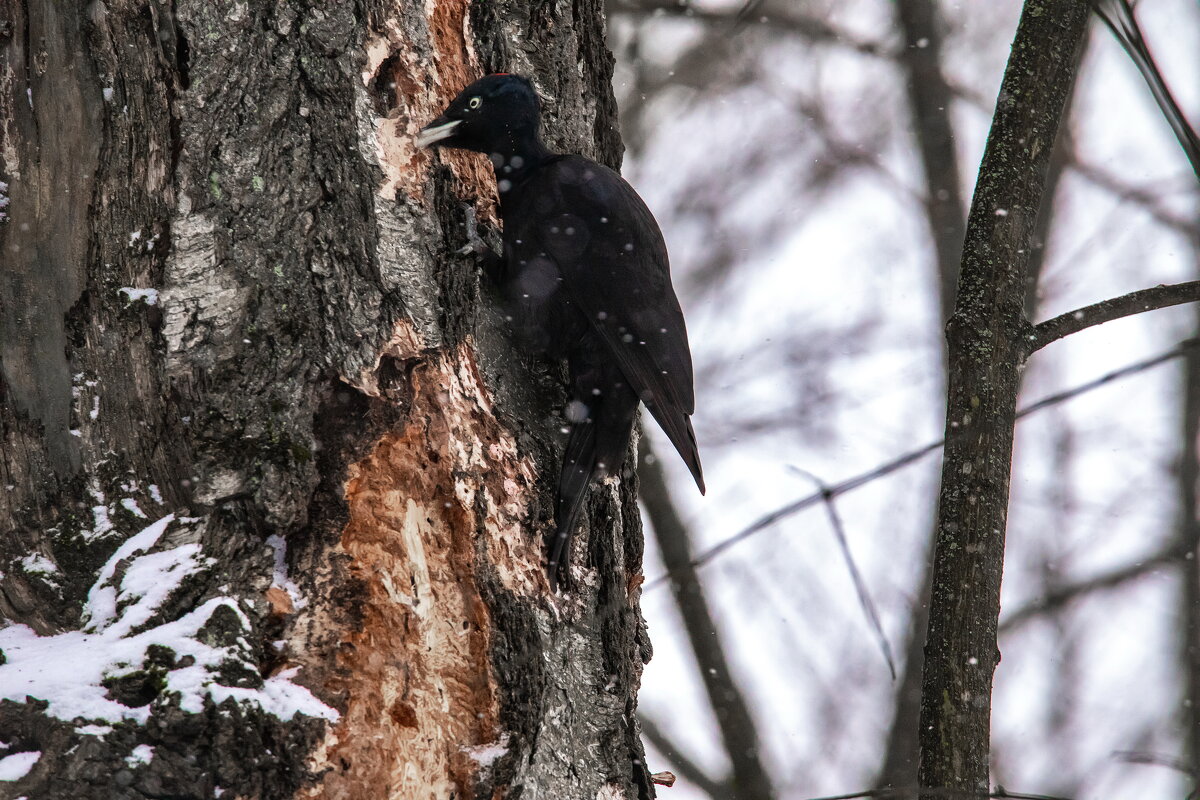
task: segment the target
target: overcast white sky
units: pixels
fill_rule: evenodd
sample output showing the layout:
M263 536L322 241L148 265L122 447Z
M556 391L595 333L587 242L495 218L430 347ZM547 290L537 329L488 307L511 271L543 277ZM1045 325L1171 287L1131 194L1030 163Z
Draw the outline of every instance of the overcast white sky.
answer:
M911 193L923 191L898 73L878 60L794 41L761 49L772 79L736 92L673 90L651 105L648 145L639 158L626 160L625 173L660 217L679 286L688 285L688 268L708 246L707 229L671 213L691 174L722 169L758 137L779 136L793 90L819 84L838 124L853 125L858 114L893 113L894 125L878 156L893 179L864 170L843 179L815 205L776 158L754 191L729 197L729 212L746 222L770 214L794 220L794 230L772 247L748 240L734 279L716 297L683 296L697 367L738 355L756 365L738 379L698 386L697 429L708 480L709 496L697 497L682 466L667 458L675 494L701 546L719 542L761 515L813 489L795 466L834 483L941 436L940 335L931 288L932 250ZM733 662L750 695L777 782L789 799L866 789L879 766L891 711L889 675L864 619L822 509L815 507L738 546L702 572ZM1081 605L1066 615L1076 674L1062 675L1064 634L1047 624L1033 624L1003 639L993 718L998 778L1009 790L1044 793L1077 786L1081 797L1177 798L1187 793L1179 776L1161 767L1125 764L1112 752L1135 749L1179 756L1176 620L1177 584L1167 573ZM1176 508L1169 470L1179 450L1176 364L1105 388L1020 424L1016 452L1003 606L1012 610L1037 593L1048 558L1067 579L1084 577L1155 551L1170 537ZM1075 176L1065 178L1045 272L1044 317L1145 286L1195 278L1196 254L1186 239ZM1162 204L1183 217L1197 218L1197 186L1185 159L1131 62L1097 21L1083 72L1074 125L1082 158L1158 195ZM868 580L893 648L903 649L907 604L915 591L940 466L936 456L838 500L853 552ZM640 704L695 758L719 775L724 756L668 592L659 588L643 597L656 653L645 674ZM1112 323L1050 346L1032 359L1023 396L1027 402L1171 347L1193 333L1192 310L1183 307ZM946 4L952 23L944 60L953 79L990 103L996 94L1020 5L1004 2ZM1138 18L1177 98L1193 120L1200 119L1200 7L1188 0L1143 0ZM829 392L804 412L819 420L829 436L784 430L777 435L714 439L731 417L789 406L798 379L787 358L812 359L811 349L781 343L819 341L827 351ZM839 3L831 21L865 38L894 42L890 1ZM992 111L961 103L954 110L964 180L972 183ZM664 18L647 27L644 49L663 64L696 31L691 21ZM1050 731L1048 709L1066 692L1075 706L1064 731ZM679 784L662 795L680 800L704 796ZM1066 439L1074 450L1066 465L1054 462L1054 450ZM651 551L646 572L651 581L663 571ZM618 67L618 96L629 72ZM670 768L664 759L652 755L652 768Z

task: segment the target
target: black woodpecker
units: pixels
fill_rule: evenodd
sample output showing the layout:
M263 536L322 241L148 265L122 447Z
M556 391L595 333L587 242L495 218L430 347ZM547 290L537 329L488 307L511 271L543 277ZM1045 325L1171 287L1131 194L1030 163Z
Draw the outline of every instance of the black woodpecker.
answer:
M537 352L569 361L571 399L566 410L570 430L558 486L555 535L549 543L547 571L556 589L568 560L570 542L591 481L618 471L626 454L639 401L643 402L681 455L703 494L704 484L695 435L689 417L694 411L693 371L684 318L670 280L667 250L657 223L640 197L617 173L583 156L553 153L539 139L540 101L529 80L515 74L492 74L469 85L419 135L417 145L459 148L489 155L495 168L503 227L503 256L498 256L471 231L472 244L463 250L477 252L502 296L517 336Z

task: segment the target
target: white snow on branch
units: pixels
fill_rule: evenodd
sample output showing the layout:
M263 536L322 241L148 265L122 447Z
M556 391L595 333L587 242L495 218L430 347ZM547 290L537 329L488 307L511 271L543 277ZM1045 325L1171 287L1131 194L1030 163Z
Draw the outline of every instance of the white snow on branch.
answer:
M201 713L206 697L218 704L230 698L286 720L298 714L335 721L339 714L292 680L298 670L285 670L264 680L260 688L227 687L217 682L217 672L230 661L238 661L248 670L257 671L256 665L247 661L245 648L238 645L214 647L197 640L198 633L221 606L231 610L248 633L251 623L232 597L214 597L176 619L138 630L151 621L187 577L211 566L212 560L202 555L200 545L191 542L169 549L153 550L176 517L172 514L156 521L123 543L103 566L84 606L84 629L43 637L25 625L13 625L0 631L0 647L8 661L0 667L0 697L23 703L27 696L48 702L46 713L58 719L113 723L128 719L145 725L155 704L167 704L177 697L181 708L188 713ZM165 689L152 704L134 709L110 698L105 681L141 671L151 645L169 647L180 663L164 673ZM101 733L96 725L87 732Z
M24 777L28 773L41 757L41 751L28 751L14 754L0 759L0 781L16 781Z

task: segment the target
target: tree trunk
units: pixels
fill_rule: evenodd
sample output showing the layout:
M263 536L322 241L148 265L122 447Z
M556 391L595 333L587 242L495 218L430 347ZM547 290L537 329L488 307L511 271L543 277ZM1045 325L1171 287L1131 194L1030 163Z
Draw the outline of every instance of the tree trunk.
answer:
M0 6L0 178L9 200L0 229L0 571L0 651L0 757L40 751L27 774L2 791L34 798L249 798L652 797L634 715L641 668L650 655L636 592L642 544L633 480L619 480L593 492L590 526L575 549L576 591L552 598L542 571L541 533L551 528L564 393L560 365L533 362L514 348L470 260L456 256L466 203L494 224L496 200L486 157L415 152L411 136L470 80L493 69L529 74L545 100L547 141L616 166L621 158L600 0L541 2L206 3L195 0L12 0Z
M949 369L946 437L921 704L919 781L922 787L976 792L988 792L992 676L1000 658L996 639L1018 382L1032 329L1023 312L1027 265L1052 147L1075 73L1090 8L1085 0L1028 0L1023 10L997 104L970 211L955 309L947 327Z
M1182 557L1179 562L1181 588L1179 626L1183 708L1181 713L1183 752L1191 769L1192 793L1200 790L1200 707L1200 570L1197 559L1200 554L1200 517L1197 494L1200 485L1200 354L1194 348L1185 355L1181 386L1182 445L1176 479L1179 502L1177 536ZM1200 333L1200 313L1195 313L1196 329ZM1200 255L1200 246L1194 251Z

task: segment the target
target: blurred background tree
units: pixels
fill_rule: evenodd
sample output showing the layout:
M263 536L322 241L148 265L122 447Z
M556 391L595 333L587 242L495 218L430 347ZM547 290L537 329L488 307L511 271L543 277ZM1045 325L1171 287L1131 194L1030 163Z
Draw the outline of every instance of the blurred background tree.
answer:
M716 491L705 501L669 490L685 478L665 459L663 491L643 466L643 507L670 575L650 565L645 605L657 651L640 698L649 741L690 787L671 796L737 797L748 754L731 752L730 719L752 731L753 754L777 797L806 797L915 782L917 716L939 458L927 454L845 492L837 507L848 542L900 664L893 682L821 502L793 503L813 492L809 474L835 486L940 438L945 380L943 323L953 303L967 207L1021 3L610 0L608 6L628 175L663 223L697 351L700 436ZM993 716L992 784L1071 796L1179 797L1195 784L1198 594L1195 568L1196 356L1178 343L1196 335L1195 309L1185 305L1092 328L1036 354L1023 378L1021 406L1169 352L1148 368L1102 384L1021 420L1017 430ZM1034 322L1129 291L1196 278L1200 230L1195 176L1135 66L1098 19L1092 19L1077 82L1052 158L1029 266L1026 313ZM1200 106L1200 8L1180 0L1146 0L1136 8L1151 48L1184 110ZM704 637L697 613L711 614L717 634ZM756 520L765 523L727 548L723 544Z

